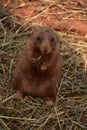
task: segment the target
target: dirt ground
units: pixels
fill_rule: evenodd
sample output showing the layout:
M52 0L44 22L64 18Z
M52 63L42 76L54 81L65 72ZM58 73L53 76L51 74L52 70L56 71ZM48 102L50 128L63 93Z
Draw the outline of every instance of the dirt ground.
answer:
M56 0L50 1L52 0L15 0L2 0L0 3L0 130L87 130L87 1L85 0ZM23 100L17 102L14 100L14 96L15 92L12 87L12 83L11 83L14 70L18 54L20 53L25 44L26 40L31 34L32 30L35 26L48 26L54 29L57 35L59 35L62 41L60 45L61 56L63 57L63 67L61 80L58 84L57 89L57 97L54 104L51 108L47 108L44 104L43 100L37 97L25 96Z
M28 0L22 1L23 0L19 0L15 2L14 2L10 0L6 3L5 0L2 3L2 0L0 4L3 8L4 7L11 17L15 17L13 18L19 23L23 25L21 26L31 26L31 24L35 26L40 25L50 26L51 27L57 30L62 30L66 31L70 30L80 34L83 35L85 35L87 32L87 2L84 0L77 1L75 0L74 2L69 0L67 1L60 1L62 0L56 1L58 0L48 1L44 0L38 1L39 0L35 1L28 2ZM15 5L14 7L12 6Z

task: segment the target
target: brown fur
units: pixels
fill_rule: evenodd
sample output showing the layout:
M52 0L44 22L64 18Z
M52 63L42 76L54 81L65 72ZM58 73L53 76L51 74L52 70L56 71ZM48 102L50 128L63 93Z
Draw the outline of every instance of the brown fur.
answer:
M59 51L59 39L57 39L56 34L50 28L46 27L38 27L33 33L31 37L27 41L27 45L26 43L25 47L19 56L17 64L15 70L13 78L13 86L16 91L16 98L22 98L23 93L24 94L27 94L33 96L37 96L42 98L46 98L48 101L50 98L51 102L51 103L47 103L52 105L52 100L56 97L57 92L56 91L56 86L61 75L62 62L61 57Z

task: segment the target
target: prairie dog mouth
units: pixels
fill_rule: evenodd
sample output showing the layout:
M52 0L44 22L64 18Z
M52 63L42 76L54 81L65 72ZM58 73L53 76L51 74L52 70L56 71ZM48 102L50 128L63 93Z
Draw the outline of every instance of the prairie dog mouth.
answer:
M37 61L39 61L45 56L49 55L51 53L48 53L40 55L37 59Z

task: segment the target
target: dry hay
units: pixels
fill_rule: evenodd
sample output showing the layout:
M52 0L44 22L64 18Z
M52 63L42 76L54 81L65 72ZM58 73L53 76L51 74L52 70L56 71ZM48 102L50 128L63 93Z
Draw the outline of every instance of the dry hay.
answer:
M3 130L87 130L87 58L87 40L82 36L80 36L74 33L66 32L57 32L60 36L63 41L60 46L61 54L63 58L63 67L62 76L60 82L57 87L58 95L53 107L49 108L46 107L43 100L37 97L36 98L28 96L27 96L21 101L16 102L13 98L14 96L14 91L12 87L11 82L12 76L16 61L17 56L20 52L24 45L27 37L31 34L31 30L23 31L23 29L20 33L18 30L21 26L19 26L16 22L14 28L14 29L9 31L9 27L3 26L8 22L9 24L9 18L0 24L2 28L0 31L1 35L0 44L0 129ZM14 25L14 19L10 18L10 22Z

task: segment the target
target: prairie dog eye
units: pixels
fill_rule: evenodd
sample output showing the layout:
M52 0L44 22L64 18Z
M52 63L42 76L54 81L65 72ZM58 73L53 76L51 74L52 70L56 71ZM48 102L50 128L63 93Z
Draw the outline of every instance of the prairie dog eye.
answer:
M54 42L54 38L52 36L50 40L52 42Z
M38 35L37 40L37 41L41 41L41 39Z

